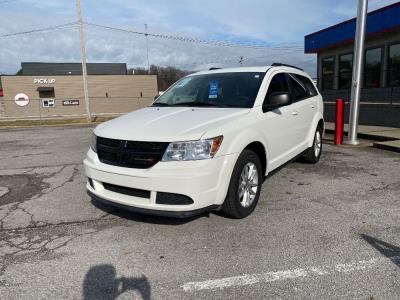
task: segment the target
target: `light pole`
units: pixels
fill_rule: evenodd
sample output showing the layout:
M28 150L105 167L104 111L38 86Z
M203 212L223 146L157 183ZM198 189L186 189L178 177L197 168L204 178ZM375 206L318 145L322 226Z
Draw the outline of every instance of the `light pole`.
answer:
M87 75L86 60L86 56L84 40L83 24L82 17L81 13L80 0L76 0L77 17L78 21L79 32L80 40L80 51L81 55L82 73L83 80L84 96L86 110L87 116L87 121L90 122L92 121L91 116L89 98L88 92Z
M147 24L143 24L145 25L145 30L146 46L147 62L148 70L148 74L150 74L150 70L149 57L148 39L147 26Z
M368 4L368 0L358 0L357 20L355 41L354 56L354 62L352 79L351 94L350 111L349 122L348 139L344 141L347 144L353 145L357 145L360 143L357 138L358 132L358 125L360 104L361 88L363 68L364 56L364 47L367 18Z

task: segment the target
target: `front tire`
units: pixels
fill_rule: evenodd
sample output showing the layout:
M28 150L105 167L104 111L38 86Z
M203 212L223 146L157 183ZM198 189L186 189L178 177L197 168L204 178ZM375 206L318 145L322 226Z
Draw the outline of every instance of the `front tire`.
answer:
M244 218L251 214L257 205L260 194L263 178L261 162L257 154L250 150L244 150L240 155L233 170L226 198L222 206L222 212L229 217L239 219Z
M303 157L305 161L305 162L309 163L314 164L318 162L321 156L322 150L322 127L318 126L315 133L312 147L308 148L306 152Z

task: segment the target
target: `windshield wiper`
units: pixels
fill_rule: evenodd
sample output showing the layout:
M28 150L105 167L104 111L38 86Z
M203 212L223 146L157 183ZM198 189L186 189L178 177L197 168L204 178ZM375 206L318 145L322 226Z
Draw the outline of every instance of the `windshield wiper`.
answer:
M153 106L172 106L170 104L161 102L156 102L151 105Z
M223 105L220 105L216 103L206 102L183 102L179 103L176 103L171 106L188 106L201 107L201 106L205 107L209 106L210 107L223 107Z

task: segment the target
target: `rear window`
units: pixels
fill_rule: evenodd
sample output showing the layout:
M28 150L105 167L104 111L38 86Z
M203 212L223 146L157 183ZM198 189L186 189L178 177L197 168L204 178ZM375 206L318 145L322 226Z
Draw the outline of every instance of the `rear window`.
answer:
M294 74L290 74L288 77L290 83L291 89L291 93L293 102L296 102L309 97L309 95L307 90L303 82Z
M296 74L290 74L294 77L299 80L307 91L308 96L311 97L318 95L318 93L314 85L310 79L304 76Z

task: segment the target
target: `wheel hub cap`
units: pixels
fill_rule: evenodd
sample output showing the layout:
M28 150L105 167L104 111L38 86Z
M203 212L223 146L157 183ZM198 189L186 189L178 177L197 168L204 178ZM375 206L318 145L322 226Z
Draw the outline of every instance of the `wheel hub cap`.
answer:
M247 207L251 206L255 199L257 193L258 187L258 173L257 168L255 164L250 162L245 165L241 173L239 181L238 194L240 203L243 207Z

